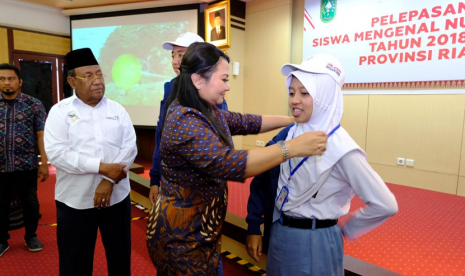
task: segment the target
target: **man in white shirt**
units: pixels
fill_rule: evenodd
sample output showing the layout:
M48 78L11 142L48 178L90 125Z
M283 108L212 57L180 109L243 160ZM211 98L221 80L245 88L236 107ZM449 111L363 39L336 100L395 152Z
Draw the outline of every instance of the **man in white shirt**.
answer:
M75 95L63 100L51 108L45 127L45 149L50 161L56 168L57 179L55 193L57 212L57 240L59 252L60 275L92 275L94 251L99 228L106 253L109 275L130 275L131 235L131 227L130 186L127 171L133 162L137 153L135 132L128 114L122 106L104 96L105 90L104 75L89 47L72 51L66 55L68 70L68 82L75 91Z

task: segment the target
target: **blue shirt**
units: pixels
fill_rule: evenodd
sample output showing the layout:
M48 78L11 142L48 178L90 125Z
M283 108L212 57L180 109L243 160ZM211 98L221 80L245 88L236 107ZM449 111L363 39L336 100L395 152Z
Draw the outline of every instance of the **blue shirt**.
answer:
M160 104L160 112L157 123L155 138L155 148L152 161L152 167L149 172L150 178L150 186L156 185L159 186L161 179L161 168L160 145L160 141L159 137L161 137L161 132L162 128L157 126L160 126L160 122L164 122L165 108L165 104L170 94L173 82L177 78L173 78L170 82L166 82L164 85L164 95L163 99ZM227 102L223 99L223 103L216 106L219 108L224 110L228 110Z

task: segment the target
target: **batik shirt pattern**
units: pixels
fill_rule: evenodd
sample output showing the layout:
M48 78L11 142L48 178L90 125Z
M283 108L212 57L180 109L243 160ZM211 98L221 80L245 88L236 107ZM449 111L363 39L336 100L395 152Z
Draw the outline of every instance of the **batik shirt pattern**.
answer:
M37 132L44 130L46 116L46 112L44 106L39 100L35 98L20 92L11 107L0 94L0 172L8 172L39 169L38 156Z
M150 214L147 232L147 241L150 255L160 275L217 275L221 246L221 230L226 213L227 205L227 180L241 181L245 174L247 158L247 151L241 150L236 151L224 143L210 121L200 111L182 106L176 101L169 108L162 135L161 147L162 167L162 183L159 196ZM233 144L231 135L255 134L259 132L262 122L261 116L229 112L213 107L212 111L226 134L231 145Z

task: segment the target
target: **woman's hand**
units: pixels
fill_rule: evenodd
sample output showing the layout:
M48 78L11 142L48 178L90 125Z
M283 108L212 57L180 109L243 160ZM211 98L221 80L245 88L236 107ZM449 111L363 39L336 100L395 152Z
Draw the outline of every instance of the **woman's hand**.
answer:
M312 132L307 132L293 139L286 142L288 144L289 156L290 158L297 157L305 157L315 155L321 155L326 150L327 136L324 132L320 131L314 131Z
M318 131L316 132L308 132L286 142L288 150L288 154L287 158L300 157L305 157L313 155L321 155L326 150L327 136L324 132ZM265 148L249 150L248 153L246 172L244 178L255 176L282 163L284 157L281 149L279 145L273 145Z
M159 186L155 185L150 186L149 199L152 205L154 205L154 203L157 199L159 192Z

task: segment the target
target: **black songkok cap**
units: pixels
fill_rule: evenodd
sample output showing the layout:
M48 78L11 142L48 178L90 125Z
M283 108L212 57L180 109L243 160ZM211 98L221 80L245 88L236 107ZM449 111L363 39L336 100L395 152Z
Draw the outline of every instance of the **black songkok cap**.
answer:
M67 62L68 70L72 70L79 67L95 65L99 65L92 52L90 48L83 48L81 49L77 49L70 52L65 56L66 62Z

